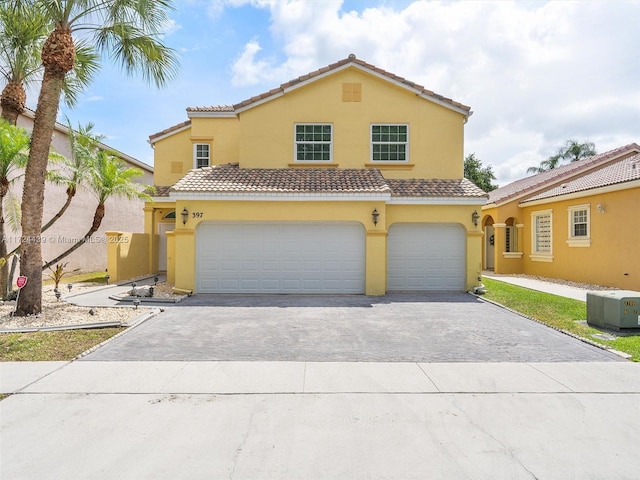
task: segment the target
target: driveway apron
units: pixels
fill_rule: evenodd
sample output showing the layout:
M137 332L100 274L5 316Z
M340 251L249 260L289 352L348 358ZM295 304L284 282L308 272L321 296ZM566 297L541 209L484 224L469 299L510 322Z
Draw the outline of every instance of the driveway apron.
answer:
M272 296L200 295L187 299L120 336L83 358L83 361L286 361L331 362L531 362L620 361L615 355L497 306L465 293L431 293L395 294L378 297L352 295L338 296L310 296L278 295Z

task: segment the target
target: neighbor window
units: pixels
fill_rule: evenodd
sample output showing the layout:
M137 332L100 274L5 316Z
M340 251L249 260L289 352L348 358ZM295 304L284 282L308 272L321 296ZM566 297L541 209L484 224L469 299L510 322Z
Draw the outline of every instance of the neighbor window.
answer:
M532 213L532 260L549 261L552 259L552 214L551 210Z
M590 214L589 205L580 205L576 206L568 207L568 226L569 230L568 235L568 241L569 246L590 246Z
M332 161L332 124L297 124L295 127L295 161Z
M210 144L194 144L194 167L199 168L206 167L210 165Z
M374 162L406 162L408 159L408 125L371 125L371 160Z

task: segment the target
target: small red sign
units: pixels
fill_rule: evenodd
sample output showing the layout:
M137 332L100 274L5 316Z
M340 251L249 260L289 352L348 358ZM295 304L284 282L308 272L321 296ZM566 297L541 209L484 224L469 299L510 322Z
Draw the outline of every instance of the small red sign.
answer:
M18 276L16 280L16 284L19 289L22 289L27 283L28 278L25 276Z

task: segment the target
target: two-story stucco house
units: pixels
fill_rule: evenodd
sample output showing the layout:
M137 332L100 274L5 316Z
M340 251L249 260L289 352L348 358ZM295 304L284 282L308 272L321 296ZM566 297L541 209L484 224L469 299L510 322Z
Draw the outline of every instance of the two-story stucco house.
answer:
M157 196L145 208L145 231L150 240L148 271L164 271L177 290L201 293L341 293L381 295L391 291L468 290L480 283L482 232L477 215L488 196L463 177L463 131L471 109L352 56L234 105L187 108L188 120L149 137L155 152L154 174ZM110 256L124 264L126 257L145 253L127 245L128 255L122 253L124 242ZM118 271L118 261L110 262L110 270Z
M483 267L500 274L520 273L640 291L640 257L637 252L640 239L638 227L640 200L640 146L634 143L532 176L524 178L490 192L488 204L482 207L482 222L485 233Z

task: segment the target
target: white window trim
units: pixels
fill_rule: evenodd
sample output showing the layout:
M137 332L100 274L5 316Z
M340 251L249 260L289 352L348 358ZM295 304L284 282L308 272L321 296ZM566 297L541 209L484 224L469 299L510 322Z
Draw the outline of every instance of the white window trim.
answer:
M546 210L536 211L531 213L531 253L529 257L532 261L547 262L553 262L553 210L551 209ZM549 252L541 252L535 250L536 242L536 217L545 216L549 215Z
M309 163L313 164L322 163L328 163L333 162L333 140L334 142L333 124L324 122L299 122L294 124L293 130L294 129L293 135L294 140L293 159L294 163ZM331 140L328 142L313 142L314 143L329 144L329 160L298 160L297 155L297 148L298 144L311 143L311 142L300 142L296 141L297 126L305 126L308 125L312 125L329 126L331 130Z
M197 146L206 145L208 148L208 159L207 166L211 166L211 145L210 143L202 142L198 142L193 144L193 167L194 169L203 167L198 167Z
M590 230L591 219L590 210L590 204L584 204L567 207L568 217L568 238L567 243L569 247L590 247L591 243ZM574 236L574 211L586 210L586 223L587 229L586 236Z
M409 163L410 129L410 125L406 123L371 123L370 126L369 136L370 142L370 163L383 164L405 164ZM402 126L406 127L407 133L406 132L407 138L406 142L373 142L373 126ZM373 160L373 149L374 143L379 144L405 144L405 161L381 160Z

